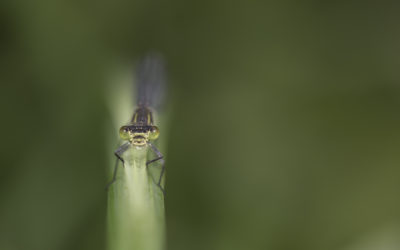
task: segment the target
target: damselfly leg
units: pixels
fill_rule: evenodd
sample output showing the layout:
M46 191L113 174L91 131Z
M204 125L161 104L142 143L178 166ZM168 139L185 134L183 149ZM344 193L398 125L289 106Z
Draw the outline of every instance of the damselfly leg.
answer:
M161 185L162 178L165 170L165 162L164 157L160 151L150 142L146 143L150 146L153 151L157 156L156 158L145 163L147 167L152 163L159 161L161 165L161 171L158 182L157 181L157 186L160 188L164 195L165 195L165 191Z
M149 167L150 164L159 161L161 165L161 172L158 180L156 184L161 190L165 196L165 191L161 185L162 178L164 174L165 170L165 163L164 158L162 154L152 143L148 142L147 141L147 145L149 145L152 150L157 156L156 158L146 162L146 167ZM131 145L129 142L124 144L115 151L114 153L116 157L116 161L114 169L113 176L112 180L107 184L106 189L107 191L111 185L116 181L119 162L121 161L124 167L124 158L123 160L122 155Z
M122 157L122 154L129 148L130 144L129 142L128 142L119 147L114 153L114 154L116 157L116 161L114 169L113 176L112 180L107 184L106 189L107 191L111 185L116 181L117 172L119 163L119 161L121 161L124 167L124 161Z

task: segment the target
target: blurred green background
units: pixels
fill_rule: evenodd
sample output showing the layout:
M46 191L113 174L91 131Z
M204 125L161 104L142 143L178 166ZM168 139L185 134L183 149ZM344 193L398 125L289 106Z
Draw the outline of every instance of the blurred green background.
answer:
M166 55L169 71L169 126L161 130L168 138L165 152L167 163L167 193L166 202L168 249L216 249L333 250L374 249L385 250L400 249L400 153L400 88L400 19L398 2L356 1L323 2L319 1L164 1L154 0L122 1L60 1L41 0L37 1L1 1L0 6L1 155L0 184L0 250L34 249L105 249L106 175L115 145L107 145L116 132L109 103L109 90L113 88L112 76L118 65L127 65L146 51L156 49Z

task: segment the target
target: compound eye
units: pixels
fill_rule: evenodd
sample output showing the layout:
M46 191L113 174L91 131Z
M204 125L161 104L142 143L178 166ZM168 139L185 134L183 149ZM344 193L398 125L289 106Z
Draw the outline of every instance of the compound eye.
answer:
M157 126L152 126L152 127L149 134L149 138L150 140L154 140L158 138L159 134L159 130Z
M122 126L119 131L120 138L124 140L128 140L130 139L130 135L128 126Z

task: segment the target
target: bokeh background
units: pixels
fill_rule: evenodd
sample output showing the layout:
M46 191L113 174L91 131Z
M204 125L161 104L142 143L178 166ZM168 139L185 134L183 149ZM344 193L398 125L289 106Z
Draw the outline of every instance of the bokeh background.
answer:
M168 125L161 131L168 136L165 151L167 162L167 192L166 203L168 250L196 249L353 250L385 250L400 249L400 132L400 25L399 4L395 2L359 1L183 1L138 0L134 1L60 1L40 0L36 1L1 1L0 6L0 77L1 82L0 250L66 249L106 249L106 194L104 190L110 160L113 156L109 140L115 133L108 96L118 67L127 65L148 50L160 50L168 61L169 74Z

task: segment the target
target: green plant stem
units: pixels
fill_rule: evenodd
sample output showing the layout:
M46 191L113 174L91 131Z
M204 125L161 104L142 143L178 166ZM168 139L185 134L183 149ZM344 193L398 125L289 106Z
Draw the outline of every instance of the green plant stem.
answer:
M151 169L153 167L146 167L148 148L131 146L123 155L125 162L123 167L119 166L117 180L109 189L108 204L108 224L109 250L159 250L164 249L165 237L164 197L162 192L155 183Z

